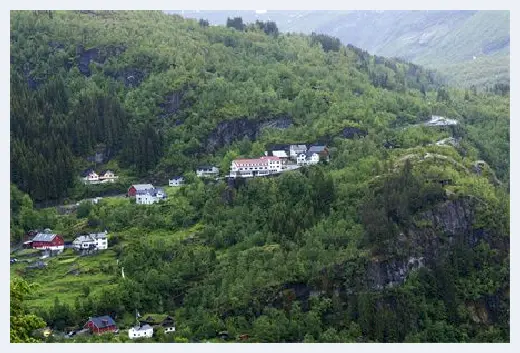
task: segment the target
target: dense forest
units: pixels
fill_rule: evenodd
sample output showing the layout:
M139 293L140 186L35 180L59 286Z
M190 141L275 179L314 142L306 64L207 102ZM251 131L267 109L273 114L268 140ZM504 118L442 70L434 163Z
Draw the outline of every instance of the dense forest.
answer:
M217 333L225 330L232 337L247 334L249 342L509 342L509 91L499 89L485 93L446 87L431 71L407 62L375 56L327 35L292 35L279 33L274 22L244 24L241 18L230 18L224 28L155 11L12 11L11 20L11 240L16 243L30 229L52 228L71 241L81 231L109 229L110 261L100 261L79 276L96 276L96 283L73 295L58 276L49 281L41 280L61 267L59 257L38 275L12 269L11 341L28 341L30 329L47 325L57 330L83 325L88 317L111 314L122 326L131 324L135 311L174 314L177 328L175 336L155 335L154 341L199 342L216 339ZM192 172L197 165L211 163L226 171L232 158L261 156L269 143L319 142L329 145L331 161L273 177L205 183ZM114 169L128 184L139 181L163 184L173 175L185 175L186 183L165 202L141 207L125 199L84 206L71 215L57 215L55 208L35 209L35 203L51 200L65 202L108 190L81 186L80 173L88 167ZM422 124L435 114L459 121L454 127L429 127ZM123 335L76 339L72 341L125 341ZM46 305L29 305L40 288L45 288ZM452 136L458 143L440 146L435 142ZM92 162L96 152L103 154L103 163Z

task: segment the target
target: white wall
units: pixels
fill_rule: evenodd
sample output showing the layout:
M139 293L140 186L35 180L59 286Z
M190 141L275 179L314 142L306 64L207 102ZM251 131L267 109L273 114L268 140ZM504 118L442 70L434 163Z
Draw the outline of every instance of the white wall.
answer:
M178 180L180 179L172 179L170 180L169 181L169 186L180 186L184 184L184 180L182 179Z
M136 197L136 204L145 205L149 205L158 202L158 199L153 196L148 194L142 195L137 194Z
M108 242L107 238L100 238L96 239L96 245L99 250L104 250L108 248Z
M165 333L168 333L175 332L175 327L165 327L164 330Z
M152 328L145 330L139 330L134 328L130 328L132 329L129 329L128 334L130 339L133 339L145 337L152 337L153 335L153 328Z

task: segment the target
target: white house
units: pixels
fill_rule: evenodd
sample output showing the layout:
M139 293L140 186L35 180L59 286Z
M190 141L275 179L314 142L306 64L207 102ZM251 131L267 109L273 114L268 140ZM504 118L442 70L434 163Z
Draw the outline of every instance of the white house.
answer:
M232 161L230 171L230 177L242 177L265 176L267 175L281 172L283 168L282 160L278 157L272 156L264 156L259 158L253 159L237 159Z
M297 158L297 156L301 154L305 154L307 151L307 146L302 144L303 145L290 145L289 150L290 151L289 156L292 158Z
M86 184L92 184L111 183L115 182L118 178L119 177L115 175L113 171L109 170L102 172L100 176L93 170L88 170L83 178L83 182Z
M73 245L74 249L78 250L91 249L104 250L108 248L107 231L102 232L93 233L86 235L82 235L78 237L73 241Z
M88 235L82 235L78 237L73 241L73 248L76 250L80 250L96 248L96 246L97 242L92 238Z
M148 338L153 336L153 328L149 325L146 324L141 327L138 326L130 328L128 332L129 338L131 339L144 338Z
M97 184L100 182L99 179L99 175L93 170L88 170L83 180L85 184Z
M159 188L153 188L155 189L139 190L137 191L135 197L136 195L136 204L143 205L148 205L153 204L159 202L159 201L167 198L167 197L163 189Z
M99 177L100 182L103 183L114 183L118 178L119 177L115 175L113 171L109 170L104 171Z
M196 173L198 177L214 177L218 176L219 170L217 167L213 166L200 166L196 169Z
M89 235L96 240L96 246L98 250L104 250L108 248L108 242L107 235L107 231L105 230L104 232L92 233Z
M175 186L179 186L184 185L185 181L184 177L180 176L178 176L171 179L169 179L169 186L171 187Z
M300 165L314 165L319 163L320 159L320 155L314 152L308 152L305 154L299 154L297 157L297 164Z

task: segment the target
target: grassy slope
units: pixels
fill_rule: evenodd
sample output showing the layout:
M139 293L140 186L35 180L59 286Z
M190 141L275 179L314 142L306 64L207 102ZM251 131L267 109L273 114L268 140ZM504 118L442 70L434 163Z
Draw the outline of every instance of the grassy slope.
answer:
M115 252L109 249L95 256L89 256L81 257L76 255L72 249L67 249L64 253L57 257L45 260L48 264L47 269L37 270L32 270L23 276L31 281L38 284L37 291L26 301L29 308L33 309L52 306L56 297L62 302L73 306L76 297L83 296L83 287L88 286L90 289L90 296L95 296L97 292L111 286L116 274L115 271L109 271L105 269L107 265L116 265L116 261ZM11 267L11 275L16 274L21 274L27 263L19 263ZM78 268L82 273L79 275L71 275L66 273L74 268Z
M20 262L11 266L10 275L21 275L32 282L37 283L38 287L34 294L27 300L27 304L30 309L34 309L43 307L48 308L52 306L56 297L63 303L74 305L75 297L84 296L83 288L87 285L90 289L90 296L94 296L100 291L115 285L114 280L121 275L120 269L117 265L117 255L111 248L92 256L79 256L71 249L67 249L59 256L44 260L48 265L46 269L24 272L27 262ZM141 229L134 228L122 230L116 233L119 239L122 246L129 246L144 235L150 243L163 242L175 242L186 238L201 229L201 224L196 224L195 226L175 232L160 229L144 233ZM130 199L123 198L105 197L102 202L114 208L130 204ZM40 252L32 250L21 250L14 256L20 260L38 259L30 255ZM178 192L179 188L173 187L165 187L166 194L171 198ZM73 269L78 269L82 272L79 276L66 274ZM166 203L167 206L172 202L170 198ZM80 225L84 221L78 220ZM75 215L69 217L75 219ZM148 207L146 206L138 206L134 207Z

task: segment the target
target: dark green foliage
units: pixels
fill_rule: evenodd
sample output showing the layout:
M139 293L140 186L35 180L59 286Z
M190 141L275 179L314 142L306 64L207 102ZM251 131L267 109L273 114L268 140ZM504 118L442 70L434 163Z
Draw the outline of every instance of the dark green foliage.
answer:
M234 18L228 18L227 21L226 26L229 27L234 28L240 31L242 31L245 29L245 25L241 17L236 17Z
M257 20L255 23L256 27L257 26L262 30L268 35L272 35L275 37L277 37L279 33L276 23L271 21L264 22Z
M397 175L391 175L384 180L381 188L372 188L368 191L367 200L361 211L361 216L367 231L367 239L369 244L377 246L376 253L388 251L388 246L391 240L395 239L398 234L398 228L408 228L411 224L411 216L421 210L432 206L445 198L445 192L439 184L427 184L412 173L412 164L407 160L401 173Z
M87 218L89 215L92 208L92 204L89 202L82 202L78 207L76 211L76 214L78 218Z
M313 33L311 35L311 42L314 44L320 43L323 49L323 50L327 52L332 51L339 51L341 44L340 40L337 38L323 34L319 34Z

